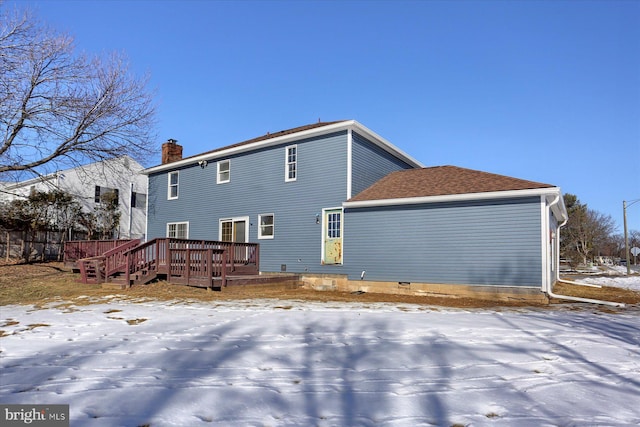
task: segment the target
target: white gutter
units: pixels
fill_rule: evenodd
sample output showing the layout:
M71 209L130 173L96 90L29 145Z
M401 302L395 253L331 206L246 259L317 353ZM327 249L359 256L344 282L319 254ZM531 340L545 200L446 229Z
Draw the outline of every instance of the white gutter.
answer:
M474 200L495 199L535 196L545 195L551 193L559 194L559 189L556 187L544 187L544 188L517 190L459 194L435 196L414 197L386 199L343 202L343 207L348 208L356 208L386 206L406 205L445 202L466 201Z
M625 303L621 303L578 297L562 295L553 293L553 285L549 283L546 284L547 289L542 290L550 297L560 299L604 305L619 307L625 307ZM575 282L561 280L559 276L559 263L560 255L559 257L560 243L560 231L561 227L565 226L568 221L568 217L557 227L556 250L556 259L555 278L557 282L582 285ZM560 201L560 195L558 194L554 200L549 204L549 209Z

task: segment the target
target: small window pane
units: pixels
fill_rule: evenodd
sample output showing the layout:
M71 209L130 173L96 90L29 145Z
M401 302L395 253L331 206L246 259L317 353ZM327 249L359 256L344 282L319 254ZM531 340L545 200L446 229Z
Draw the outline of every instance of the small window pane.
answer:
M230 162L231 161L227 160L226 161L222 161L217 163L218 171L218 176L217 181L218 183L222 183L229 182L230 180Z
M229 242L233 241L233 224L231 221L227 221L222 223L222 241Z
M285 181L295 181L297 177L297 146L294 145L286 148L286 166L285 170L286 172L285 177Z
M329 238L340 238L341 234L341 213L332 213L328 215L328 219L327 230Z
M179 176L178 172L171 172L169 175L169 183L168 198L173 199L178 198L178 180Z

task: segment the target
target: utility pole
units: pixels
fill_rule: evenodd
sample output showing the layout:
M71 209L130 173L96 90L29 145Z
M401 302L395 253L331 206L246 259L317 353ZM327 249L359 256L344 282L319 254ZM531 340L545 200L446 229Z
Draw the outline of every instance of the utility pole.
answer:
M625 251L627 275L631 275L630 264L630 253L628 240L627 217L626 213L627 207L629 207L640 200L640 199L631 200L627 206L627 201L623 201L623 215L624 231Z
M630 274L630 256L628 240L627 218L626 211L627 206L626 201L623 200L623 214L624 232L625 252L626 262L627 276L631 275Z

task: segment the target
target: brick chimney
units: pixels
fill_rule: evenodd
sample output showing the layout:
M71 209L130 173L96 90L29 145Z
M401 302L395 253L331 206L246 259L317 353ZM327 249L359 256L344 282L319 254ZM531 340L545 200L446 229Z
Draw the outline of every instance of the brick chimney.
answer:
M167 142L162 144L162 164L172 163L173 162L178 161L182 159L182 152L183 148L181 145L177 144L177 140L172 139L168 139Z

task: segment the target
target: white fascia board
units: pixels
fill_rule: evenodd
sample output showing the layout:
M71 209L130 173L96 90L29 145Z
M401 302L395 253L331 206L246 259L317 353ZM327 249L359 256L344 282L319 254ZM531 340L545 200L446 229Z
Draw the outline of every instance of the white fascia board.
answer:
M553 195L559 192L559 188L555 187L548 188L521 190L499 191L494 192L472 193L436 196L387 199L348 202L342 204L344 208L357 208L420 204L450 202L479 200L512 198L536 196L547 195Z
M395 146L387 140L379 135L358 122L352 120L350 122L352 127L359 133L373 141L376 145L400 158L406 162L417 168L423 168L423 164Z
M277 145L299 140L349 129L354 129L373 140L374 143L389 152L399 157L408 163L418 167L422 167L421 163L406 154L381 137L354 120L348 120L324 126L268 139L256 142L196 156L190 158L153 167L143 170L141 173L148 175L154 173L177 168L191 164L197 165L199 161L205 160L210 161L215 159L270 146Z

